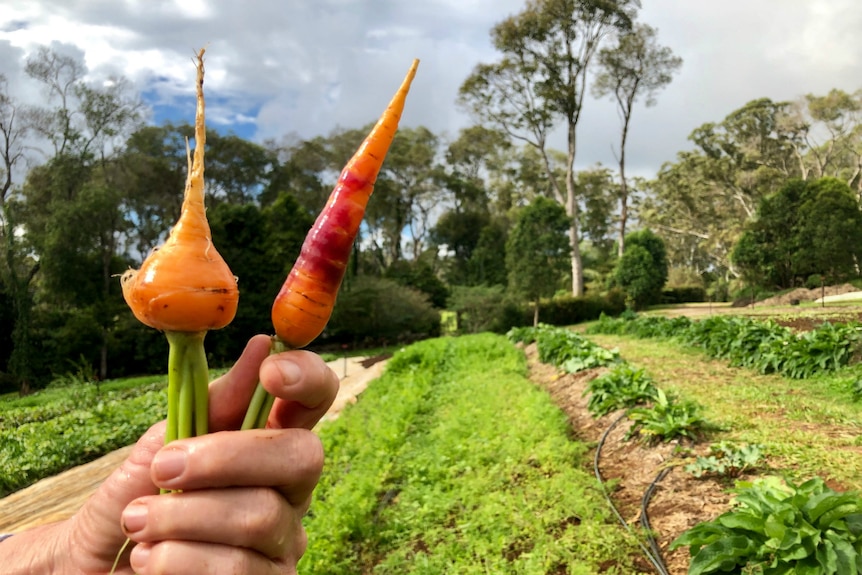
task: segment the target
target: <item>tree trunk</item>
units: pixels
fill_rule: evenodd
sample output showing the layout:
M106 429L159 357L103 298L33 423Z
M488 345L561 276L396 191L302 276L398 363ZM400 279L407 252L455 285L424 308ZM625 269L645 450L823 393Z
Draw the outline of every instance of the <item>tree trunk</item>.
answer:
M539 316L539 300L540 299L536 298L534 306L533 327L537 327L538 326Z
M624 110L623 127L622 125L619 163L620 179L620 218L618 236L618 257L622 257L625 247L625 238L628 209L628 193L627 182L625 172L625 154L628 128L631 114L631 103Z
M571 251L572 295L576 297L584 296L583 278L583 267L579 244L578 205L576 199L576 193L574 177L574 166L576 143L575 124L570 122L568 137L568 159L566 171L566 212L570 219L569 239Z

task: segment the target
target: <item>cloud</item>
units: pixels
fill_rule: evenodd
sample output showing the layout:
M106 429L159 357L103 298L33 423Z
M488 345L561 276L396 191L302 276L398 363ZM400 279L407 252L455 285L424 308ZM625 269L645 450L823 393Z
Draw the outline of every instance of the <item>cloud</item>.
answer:
M230 0L7 0L0 16L0 68L24 95L35 89L20 72L23 59L39 45L50 44L79 50L94 81L119 73L134 81L161 118L192 120L193 52L207 45L207 85L212 122L257 140L293 134L306 138L328 133L337 127L356 127L374 120L383 109L415 56L422 60L405 112L404 123L452 136L471 121L455 104L458 88L477 63L497 59L488 34L493 24L524 8L525 0L260 0L237 2ZM753 98L793 99L806 93L824 93L835 87L855 92L862 77L862 36L862 7L854 0L725 0L716 3L687 0L643 0L641 19L659 29L659 40L685 59L682 70L653 107L635 110L628 153L630 172L649 176L680 150L691 148L686 136L701 123L719 120ZM619 125L613 102L588 99L579 130L578 165L584 167L599 162L613 166ZM565 138L559 132L551 143L564 149Z

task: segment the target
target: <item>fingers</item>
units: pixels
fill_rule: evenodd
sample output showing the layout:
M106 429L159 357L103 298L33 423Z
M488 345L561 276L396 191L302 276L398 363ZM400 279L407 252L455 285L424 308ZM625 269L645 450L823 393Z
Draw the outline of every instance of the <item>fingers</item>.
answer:
M273 407L268 426L277 429L293 427L311 429L330 407L338 392L339 378L323 361L318 355L307 351L297 350L270 355L272 339L268 336L257 335L250 340L239 360L228 373L214 381L210 387L210 429L215 432L239 427L258 381L277 399Z
M223 432L172 442L157 453L152 462L152 480L161 488L172 490L187 490L245 486L272 486L279 490L289 503L296 506L306 506L323 468L323 451L319 438L309 431L301 429L280 430L253 430L241 432Z
M131 565L137 575L184 575L188 573L194 573L198 575L234 575L238 574L257 575L296 575L295 564L299 557L292 557L285 560L272 560L252 550L213 544L174 540L153 544L138 544L131 554Z
M210 406L209 410L210 430L215 431L239 428L246 410L258 381L260 366L271 352L271 337L263 335L256 335L250 339L243 352L235 364L226 374L212 382L210 386Z
M141 498L129 505L123 513L122 524L127 536L137 542L153 542L173 540L205 542L252 549L269 558L280 558L288 550L294 551L305 543L301 522L304 509L293 507L274 490L266 488L235 488L215 496L210 490L202 490Z
M260 370L260 382L268 392L278 398L273 407L268 424L269 427L279 429L296 427L300 428L311 429L327 411L332 404L337 394L339 386L339 378L323 361L318 355L307 351L297 350L270 356L262 364Z
M119 527L119 519L125 507L137 498L158 492L150 476L150 463L164 443L164 421L151 427L139 440L126 460L99 488L73 517L70 524L69 537L70 548L74 551L74 560L81 572L96 572L108 570L125 538Z

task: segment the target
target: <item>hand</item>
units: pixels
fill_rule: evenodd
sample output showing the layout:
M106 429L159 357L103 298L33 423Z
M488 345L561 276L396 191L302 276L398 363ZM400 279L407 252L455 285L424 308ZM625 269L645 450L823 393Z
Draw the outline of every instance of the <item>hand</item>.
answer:
M127 460L69 521L17 535L0 545L0 563L14 566L11 573L42 573L107 574L127 536L135 546L122 557L116 574L293 574L307 543L301 522L322 469L323 455L319 439L308 430L324 415L337 394L338 378L315 353L292 351L270 356L267 336L253 337L233 369L210 385L210 435L163 444L164 422L155 425L141 438ZM237 431L258 379L277 398L265 430ZM183 491L158 496L159 488ZM11 551L11 564L2 552Z

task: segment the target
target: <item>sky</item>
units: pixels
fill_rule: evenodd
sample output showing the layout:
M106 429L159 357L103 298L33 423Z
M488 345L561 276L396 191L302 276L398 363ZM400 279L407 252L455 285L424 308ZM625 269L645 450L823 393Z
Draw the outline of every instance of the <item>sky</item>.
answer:
M119 74L131 79L153 112L150 121L193 121L194 51L206 45L208 124L256 141L326 135L334 129L359 127L379 117L415 57L421 60L401 125L424 126L451 140L474 120L456 104L458 88L477 64L495 62L500 56L491 45L489 31L496 23L522 10L527 0L0 0L0 73L6 74L12 93L25 102L39 96L22 71L27 56L43 45L82 58L94 83ZM704 122L717 122L752 99L794 100L808 93L824 94L834 87L853 92L862 87L862 5L859 0L643 0L639 20L659 29L658 40L683 59L683 66L652 108L639 105L633 114L627 153L627 173L652 178L664 162L673 161L679 151L691 149L687 136ZM582 169L600 163L613 167L620 125L613 101L587 99L578 130L577 166ZM560 129L551 140L552 147L565 150L565 137Z

